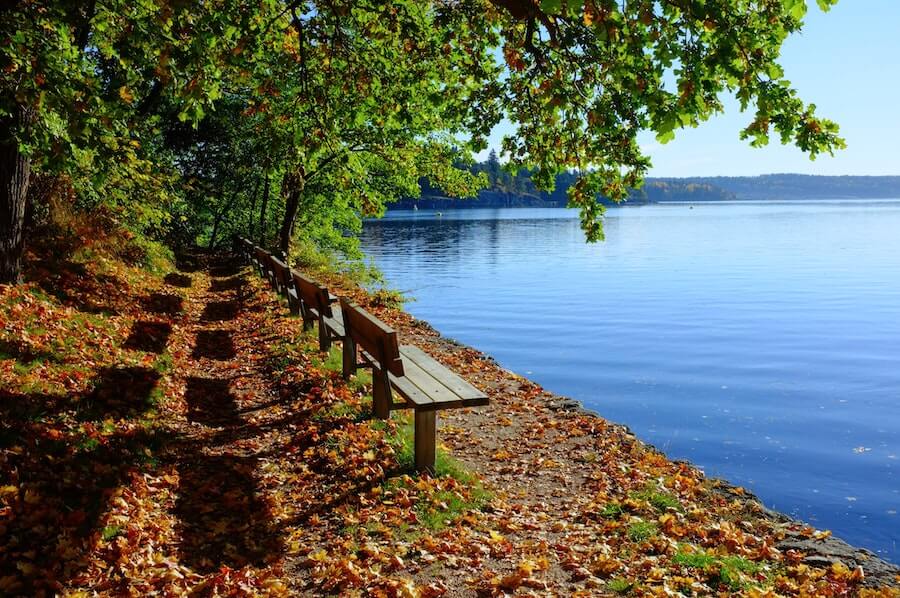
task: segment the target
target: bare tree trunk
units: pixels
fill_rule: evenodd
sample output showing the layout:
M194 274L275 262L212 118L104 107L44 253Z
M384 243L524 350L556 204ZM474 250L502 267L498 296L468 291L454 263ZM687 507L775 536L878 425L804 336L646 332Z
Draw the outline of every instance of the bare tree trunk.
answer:
M29 157L21 153L14 135L15 126L23 120L24 115L20 113L19 118L8 118L0 121L0 283L17 283L21 277L21 259L24 249L25 207L31 171L31 161Z
M265 219L270 189L269 173L266 172L265 177L263 194L262 203L260 211L260 246L264 246L265 242L266 232Z
M279 249L283 252L285 256L289 255L290 244L292 239L294 225L298 213L300 201L305 185L304 171L302 169L297 173L284 181L283 186L286 190L287 195L285 203L285 211L279 234Z
M253 217L255 213L257 197L257 193L259 189L260 180L259 177L255 177L254 185L251 197L251 205L248 212L247 239L251 239L254 237L253 232Z
M215 246L215 241L220 224L224 217L231 209L238 194L238 190L234 190L232 193L230 198L214 218L214 225L212 230L208 248L211 251Z

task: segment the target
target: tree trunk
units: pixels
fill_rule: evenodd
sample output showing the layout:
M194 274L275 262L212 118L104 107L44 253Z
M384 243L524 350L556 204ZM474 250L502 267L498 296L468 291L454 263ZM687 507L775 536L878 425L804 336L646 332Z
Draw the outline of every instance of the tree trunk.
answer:
M225 215L230 211L238 194L238 190L234 190L230 198L214 218L214 225L212 230L208 248L211 251L215 246L215 241L220 224Z
M260 182L259 177L255 177L254 185L251 197L251 204L250 209L248 212L247 239L251 239L254 237L253 230L253 217L255 213L257 197L257 193L259 189L259 184Z
M21 260L24 248L25 206L31 171L31 159L20 152L14 134L15 125L21 123L14 118L0 120L0 283L17 283L21 277Z
M260 246L264 246L266 234L265 220L270 188L269 173L266 171L265 177L263 194L262 203L260 211Z
M303 170L291 177L283 183L287 195L285 203L285 211L279 235L279 249L283 252L285 256L289 255L290 244L293 234L293 228L298 213L300 201L305 185L304 173Z

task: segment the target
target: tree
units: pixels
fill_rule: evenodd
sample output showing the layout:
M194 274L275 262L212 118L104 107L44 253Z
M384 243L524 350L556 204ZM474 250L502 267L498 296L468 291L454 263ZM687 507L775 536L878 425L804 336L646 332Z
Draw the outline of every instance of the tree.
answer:
M503 141L502 154L512 168L525 168L536 187L549 191L560 173L579 173L568 192L569 205L580 208L587 239L602 239L601 195L620 200L641 183L650 163L636 142L639 131L652 130L665 143L682 127L697 125L722 109L722 96L732 93L753 116L741 135L759 147L773 134L815 156L844 146L835 124L815 115L815 106L798 99L777 60L786 36L801 29L806 0L468 0L232 0L220 3L96 0L87 3L20 0L0 13L0 226L0 281L16 280L22 247L24 206L31 171L68 174L82 206L109 205L133 228L159 235L177 228L197 241L246 226L249 210L261 199L260 223L278 214L278 246L287 251L296 233L338 250L352 249L352 234L363 216L379 215L388 201L417 193L422 176L451 193L469 196L488 179L467 171L472 152L484 149L487 135L505 117L517 130ZM196 128L196 135L171 136L181 123ZM248 192L259 179L267 182L262 198ZM836 0L816 0L825 10ZM497 172L505 187L512 181Z
M534 167L534 181L543 189L551 188L553 176L562 169L574 169L583 174L569 192L570 205L581 208L583 226L589 240L602 238L600 194L617 200L625 197L629 188L639 186L650 164L636 142L640 130L654 131L661 142L670 141L679 127L695 126L722 110L722 95L729 92L737 97L743 110L754 110L753 119L740 135L756 146L765 145L773 132L785 143L792 142L812 156L845 146L835 123L815 116L815 106L801 101L777 61L783 41L792 33L799 31L807 9L805 0L771 0L750 3L739 0L627 0L545 0L539 3L528 0L491 0L498 10L493 22L503 41L503 54L510 75L502 82L506 118L518 125L517 135L504 139L503 148L514 164ZM827 10L837 0L817 0L820 9Z
M252 30L252 21L274 5L269 2L230 2L221 7L204 4L114 0L68 1L20 0L5 4L0 16L0 169L0 283L18 280L24 241L24 208L32 170L69 175L82 203L106 203L139 225L145 217L156 227L168 218L163 206L170 188L170 164L154 141L154 125L162 115L160 107L176 107L174 116L193 121L203 116L203 108L220 95L240 32Z

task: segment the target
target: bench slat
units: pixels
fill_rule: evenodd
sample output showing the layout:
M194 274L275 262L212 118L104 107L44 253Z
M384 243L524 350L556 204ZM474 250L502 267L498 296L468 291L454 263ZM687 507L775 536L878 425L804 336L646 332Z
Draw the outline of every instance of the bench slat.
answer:
M325 317L325 325L329 328L339 337L343 338L346 334L341 312L336 310L334 310L332 318Z
M344 323L348 334L360 347L372 354L379 363L379 367L399 376L404 375L403 364L399 354L399 345L396 332L388 326L357 305L342 297L340 298L341 310L344 314Z
M408 407L410 403L418 409L427 408L434 405L434 401L417 386L406 376L398 377L389 372L389 379L392 386L404 399Z
M401 345L400 351L405 363L413 363L434 378L441 384L465 402L479 405L487 404L487 398L485 394L445 366L417 347L409 345Z
M429 398L426 404L421 404L413 399L410 399L416 403L416 407L420 408L424 406L429 406L433 403L440 404L440 407L449 407L453 404L462 402L462 398L457 395L439 381L413 362L404 359L404 369L405 377Z

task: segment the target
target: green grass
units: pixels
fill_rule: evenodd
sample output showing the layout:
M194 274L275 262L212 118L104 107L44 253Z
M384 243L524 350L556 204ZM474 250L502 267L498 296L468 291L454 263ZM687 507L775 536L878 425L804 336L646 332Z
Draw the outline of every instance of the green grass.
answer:
M623 578L617 578L607 583L607 588L611 591L618 594L625 595L629 594L634 589L635 585L634 583Z
M316 412L312 417L313 421L322 422L337 419L348 419L358 422L364 421L369 416L361 406L343 402L337 402Z
M174 365L173 357L167 351L158 356L154 362L153 369L160 374L164 374L172 369Z
M738 556L722 556L699 550L692 550L682 546L673 558L673 563L690 568L699 569L706 573L709 581L712 585L725 584L733 590L741 589L747 585L742 578L742 574L754 575L762 569L763 565Z
M459 462L438 447L435 459L435 476L453 478L468 488L468 498L454 492L439 492L431 504L418 504L416 508L420 524L430 530L441 530L450 522L469 511L482 509L492 498L491 493L485 489L476 475L469 471ZM394 414L399 423L394 432L388 435L387 440L394 449L399 463L403 470L410 471L414 466L413 426L408 416ZM388 429L384 422L372 422L373 426Z
M314 354L311 360L313 365L332 372L341 373L343 365L343 358L341 346L336 345L332 345L328 353L324 355L318 352L317 340L315 340L314 350ZM370 387L372 380L370 371L367 369L358 369L355 375L350 378L347 382L348 386L354 391L361 392Z
M387 440L395 451L401 469L411 471L414 467L414 427L410 416L406 414L395 413L392 417L397 421L396 431L388 436ZM478 478L466 470L464 466L450 456L438 446L435 458L435 476L440 477L451 477L465 484L470 485L478 482Z
M657 535L657 527L655 523L646 521L637 521L628 526L627 533L629 539L635 542L643 542Z
M121 534L121 526L114 525L112 526L108 526L103 529L101 533L102 539L105 541L109 541L113 539Z
M660 491L652 487L649 487L642 491L633 493L630 496L635 499L646 501L658 511L663 512L670 510L682 511L683 508L679 500L674 496L667 492Z
M610 519L617 519L623 514L624 510L621 504L617 503L606 503L599 513L603 518Z
M488 492L479 485L471 489L471 496L467 498L458 493L447 491L440 491L435 494L431 503L419 502L416 507L417 518L421 526L432 531L439 531L445 528L448 524L470 511L479 510L487 504L491 498Z

